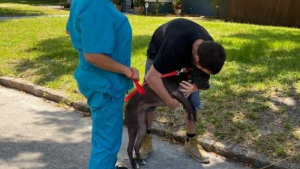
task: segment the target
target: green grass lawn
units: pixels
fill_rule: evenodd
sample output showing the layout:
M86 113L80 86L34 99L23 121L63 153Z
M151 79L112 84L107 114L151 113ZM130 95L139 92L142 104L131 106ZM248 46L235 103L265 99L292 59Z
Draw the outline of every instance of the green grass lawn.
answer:
M202 25L209 31L216 41L222 44L227 52L227 61L221 73L211 77L211 90L201 92L201 97L203 101L203 108L199 115L199 134L209 135L223 141L229 141L243 144L264 153L270 157L281 158L293 155L300 151L300 117L299 113L300 95L300 45L300 30L293 28L251 25L247 24L227 23L216 20L204 20L193 18L189 18ZM26 19L0 21L0 62L1 66L0 76L8 76L22 78L36 84L64 92L72 100L84 99L78 92L73 75L78 59L77 53L71 46L69 37L65 33L65 26L67 18L24 18ZM153 31L161 24L172 19L171 17L148 17L128 15L133 30L132 65L138 68L143 77L144 71L145 53Z
M27 16L48 15L66 15L70 12L69 11L61 8L57 8L49 7L53 5L58 6L59 6L58 0L31 0L1 0L0 7L0 17L7 16Z

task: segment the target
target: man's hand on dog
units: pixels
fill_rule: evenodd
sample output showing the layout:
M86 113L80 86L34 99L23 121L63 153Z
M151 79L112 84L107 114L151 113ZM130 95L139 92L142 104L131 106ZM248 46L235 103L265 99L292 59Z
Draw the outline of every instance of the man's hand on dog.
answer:
M129 78L139 80L139 70L137 68L133 67L130 68L129 67L125 75Z
M180 86L183 88L179 89L179 90L183 93L185 97L189 96L190 94L198 90L198 88L196 87L197 86L186 81L182 81L180 84Z

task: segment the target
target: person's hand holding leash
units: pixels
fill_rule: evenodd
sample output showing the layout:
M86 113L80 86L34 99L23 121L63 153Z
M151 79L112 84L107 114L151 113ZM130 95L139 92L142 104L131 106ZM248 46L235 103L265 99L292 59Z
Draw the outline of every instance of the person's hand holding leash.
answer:
M127 75L126 76L131 79L134 79L139 80L139 73L138 69L137 69L134 67L130 67L130 70L126 72L129 72L125 74Z
M188 96L192 93L198 90L198 88L196 87L197 86L186 81L182 81L180 84L180 86L183 88L179 89L184 95L185 96L187 97Z

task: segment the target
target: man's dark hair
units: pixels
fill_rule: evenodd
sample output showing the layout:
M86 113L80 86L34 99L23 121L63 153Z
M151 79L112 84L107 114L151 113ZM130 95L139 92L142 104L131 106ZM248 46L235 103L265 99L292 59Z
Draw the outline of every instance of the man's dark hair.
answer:
M199 57L199 62L197 63L201 64L199 65L209 70L213 74L218 74L221 70L223 66L226 59L226 53L224 49L220 44L213 41L203 41L198 47L197 53Z

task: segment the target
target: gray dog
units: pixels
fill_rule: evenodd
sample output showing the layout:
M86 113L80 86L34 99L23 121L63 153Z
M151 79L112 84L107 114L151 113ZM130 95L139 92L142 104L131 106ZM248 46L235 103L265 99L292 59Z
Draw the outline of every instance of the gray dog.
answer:
M125 115L125 123L128 129L129 141L127 151L131 164L133 169L137 169L137 165L133 159L133 148L134 148L139 164L144 165L146 164L145 161L140 158L139 150L143 139L146 133L147 127L147 123L146 110L151 107L163 106L166 105L146 83L143 88L146 92L143 96L137 93L130 99L126 106ZM191 82L196 84L197 88L202 90L206 90L210 88L209 81L210 75L196 68L189 68L187 72L180 73L176 76L170 76L162 79L165 86L168 92L182 104L188 114L188 119L196 124L197 122L196 112L194 108L188 100L184 97L183 93L179 91L180 87L179 83L183 80Z

